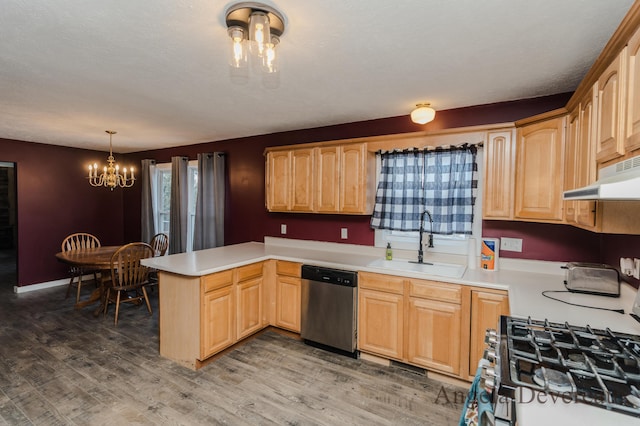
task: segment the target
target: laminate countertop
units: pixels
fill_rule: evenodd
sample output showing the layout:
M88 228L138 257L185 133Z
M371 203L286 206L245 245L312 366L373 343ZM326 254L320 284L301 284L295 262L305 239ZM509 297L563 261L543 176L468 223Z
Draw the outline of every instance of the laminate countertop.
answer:
M565 263L501 259L499 270L495 271L467 268L461 278L431 275L419 272L394 270L370 265L384 256L384 250L373 247L272 238L263 243L251 242L142 260L145 265L163 271L186 276L202 276L253 263L273 259L310 264L324 267L378 273L422 279L426 279L508 291L511 315L578 325L589 325L595 328L610 328L615 331L640 335L640 324L629 315L637 290L624 282L621 286L621 297L616 298L564 292L564 270L559 267ZM624 314L598 309L593 309L571 305L547 298L542 291L560 291L549 295L570 303L609 309L624 309ZM433 255L427 254L427 260L444 261L466 265L466 258L461 260L459 256Z

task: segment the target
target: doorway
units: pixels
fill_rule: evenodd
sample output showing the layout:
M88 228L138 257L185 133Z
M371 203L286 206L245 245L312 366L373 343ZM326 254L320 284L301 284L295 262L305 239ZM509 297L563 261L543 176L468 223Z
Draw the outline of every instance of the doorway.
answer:
M17 228L16 224L17 214L16 191L16 182L15 163L7 162L0 162L0 287L17 286Z

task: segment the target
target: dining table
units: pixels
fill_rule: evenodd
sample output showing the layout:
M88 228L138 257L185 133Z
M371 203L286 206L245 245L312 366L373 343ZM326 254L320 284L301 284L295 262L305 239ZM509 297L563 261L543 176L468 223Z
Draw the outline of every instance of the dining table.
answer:
M104 307L105 287L106 283L110 281L111 277L111 259L114 253L122 246L117 245L115 246L104 246L70 250L56 253L55 257L61 262L83 270L96 270L100 272L100 277L97 288L91 294L88 299L79 301L75 306L76 310L98 302L101 303L94 313L96 317Z

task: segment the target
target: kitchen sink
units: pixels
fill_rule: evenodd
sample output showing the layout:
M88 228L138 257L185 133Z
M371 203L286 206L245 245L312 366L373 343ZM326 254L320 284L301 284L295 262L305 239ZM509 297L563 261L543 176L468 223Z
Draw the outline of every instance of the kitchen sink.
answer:
M466 266L455 264L432 262L427 262L420 264L404 260L392 260L378 259L368 264L369 267L389 270L424 273L430 275L454 278L461 278L466 270Z

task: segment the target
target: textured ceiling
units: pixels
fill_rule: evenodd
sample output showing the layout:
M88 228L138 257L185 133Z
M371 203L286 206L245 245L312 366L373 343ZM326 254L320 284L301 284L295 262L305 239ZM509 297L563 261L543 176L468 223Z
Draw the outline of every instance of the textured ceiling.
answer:
M102 150L108 150L107 129L115 130L114 151L122 153L409 114L416 102L427 101L439 110L574 91L632 4L632 0L401 0L264 0L284 13L287 26L279 47L281 71L278 89L264 89L257 74L244 86L231 83L227 59L228 40L223 12L234 2L194 0L2 0L0 19L0 138L14 139Z

